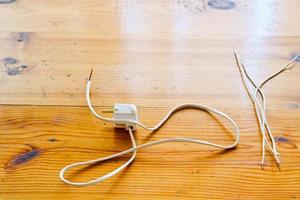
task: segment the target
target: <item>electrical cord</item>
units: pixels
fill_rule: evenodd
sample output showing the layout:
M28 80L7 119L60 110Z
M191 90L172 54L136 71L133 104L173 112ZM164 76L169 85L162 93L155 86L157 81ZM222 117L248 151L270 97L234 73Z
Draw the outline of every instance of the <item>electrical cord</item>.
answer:
M137 125L147 130L152 131L158 130L175 112L188 108L193 108L206 111L220 116L224 118L230 122L234 128L235 132L235 140L232 144L228 145L222 145L202 140L191 138L180 137L168 138L137 145L133 133L133 129L129 126L128 130L132 144L132 148L123 151L112 155L87 161L75 163L66 166L60 171L59 176L62 181L68 184L76 186L83 186L92 185L103 181L113 176L133 162L134 158L136 157L137 149L159 144L173 142L184 142L193 143L210 146L223 149L230 149L235 147L238 143L240 139L240 132L238 127L234 120L224 113L216 109L211 108L203 105L191 103L183 104L176 106L170 110L162 120L158 124L153 127L149 127L140 122L135 120L108 118L98 114L94 109L92 105L90 95L91 82L92 70L86 85L86 99L88 106L90 110L96 117L105 122L117 124L128 124ZM125 163L111 172L108 173L96 179L85 182L73 182L66 179L65 176L66 171L76 167L92 165L103 161L111 159L130 153L133 152L131 158Z

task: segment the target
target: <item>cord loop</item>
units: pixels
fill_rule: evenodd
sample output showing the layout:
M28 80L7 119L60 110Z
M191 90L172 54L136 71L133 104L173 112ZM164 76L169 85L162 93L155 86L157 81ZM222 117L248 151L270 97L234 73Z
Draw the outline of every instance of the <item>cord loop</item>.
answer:
M234 148L238 143L240 139L240 134L239 129L236 123L229 116L224 113L220 111L203 105L191 103L183 104L176 106L168 112L166 116L154 127L148 127L142 123L138 121L130 120L122 120L111 118L107 118L97 114L92 105L90 98L90 92L91 82L90 77L87 82L86 91L86 98L88 106L92 113L98 118L106 122L115 123L130 123L135 124L147 130L153 131L157 130L176 112L183 109L190 108L194 108L218 115L226 119L231 123L234 128L235 132L235 140L233 144L227 145L221 145L210 142L192 138L179 137L173 138L168 138L137 145L133 135L133 132L131 128L128 129L132 144L132 148L123 151L109 156L88 161L75 163L67 166L62 169L59 174L60 179L64 182L71 185L78 186L85 186L95 184L103 181L113 176L133 162L136 156L137 150L138 149L154 145L171 142L186 142L193 143L215 147L217 148L228 149ZM125 163L116 169L109 173L96 179L85 182L74 182L67 180L64 176L65 172L75 167L87 165L91 165L97 163L114 158L115 158L131 152L133 152L131 158Z

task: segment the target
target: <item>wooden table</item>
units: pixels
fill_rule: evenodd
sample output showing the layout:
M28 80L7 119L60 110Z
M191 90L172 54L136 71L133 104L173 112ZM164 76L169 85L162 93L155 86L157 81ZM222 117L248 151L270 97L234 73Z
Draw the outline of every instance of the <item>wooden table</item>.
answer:
M267 99L267 115L281 154L281 172L277 167L272 157L268 152L264 171L260 168L261 150L261 137L253 107L244 87L233 54L233 47L237 48L243 58L251 76L258 82L278 69L300 52L300 0L236 0L173 0L148 1L68 0L51 1L41 0L0 0L0 63L0 199L186 199L300 199L300 65L274 79L264 89ZM124 131L115 130L111 124L101 122L90 113L85 101L85 83L92 66L94 70L92 90L92 99L98 113L118 102L137 104L141 121L149 125L155 125L173 105L188 102L199 103L220 109L231 116L239 125L241 132L241 141L236 149L224 152L211 147L180 143L166 144L139 150L137 158L130 167L105 182L90 187L77 187L66 185L58 179L59 169L70 163L100 157L121 151L130 147L129 135ZM231 127L222 120L218 121L206 113L193 110L186 110L175 115L164 127L154 134L139 128L135 134L138 143L171 137L194 137L222 144L230 144L233 140ZM129 155L106 163L68 173L68 178L78 181L91 179L110 171L128 159Z

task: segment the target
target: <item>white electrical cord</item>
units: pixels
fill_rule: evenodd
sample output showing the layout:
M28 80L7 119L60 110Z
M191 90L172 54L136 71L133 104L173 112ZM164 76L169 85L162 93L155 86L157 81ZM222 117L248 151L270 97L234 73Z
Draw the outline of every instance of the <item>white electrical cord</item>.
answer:
M262 90L261 90L264 85L270 80L272 79L286 70L290 69L295 66L296 65L294 65L298 58L297 56L295 57L291 60L282 68L272 75L267 78L263 81L257 86L249 75L236 50L234 50L234 54L236 59L237 64L241 73L242 79L243 82L248 93L255 108L256 114L263 139L262 140L262 157L261 164L262 168L264 166L265 156L266 145L267 145L279 167L280 167L280 159L279 154L276 147L276 143L274 138L267 120L266 113L266 99L264 94ZM250 82L255 89L255 93L252 93L249 85L246 80L246 79ZM272 147L266 136L266 132L267 132L272 144ZM259 102L258 95L259 94L262 102Z
M238 143L240 138L240 134L239 129L237 125L229 116L222 112L212 108L198 104L189 103L179 105L170 110L168 114L156 125L153 127L148 127L140 122L135 120L120 120L112 118L107 118L97 114L92 105L90 97L91 78L92 72L87 82L86 89L86 99L88 106L91 111L95 116L103 121L117 124L122 123L134 124L139 126L147 130L154 131L159 129L176 111L188 108L194 108L206 111L212 113L216 114L228 120L233 126L235 130L235 140L233 144L227 145L221 145L210 142L197 139L181 137L163 139L146 143L137 146L134 138L132 128L128 129L132 144L132 148L123 151L109 156L88 161L80 162L69 165L65 167L60 171L59 176L62 181L68 184L76 186L83 186L92 185L103 181L111 177L129 165L135 159L137 149L143 148L148 146L171 142L187 142L205 145L212 146L217 148L228 149L234 148ZM81 166L90 165L114 158L115 158L131 152L133 152L133 154L127 162L111 172L107 174L96 179L85 182L74 182L67 180L64 176L65 172L75 167Z

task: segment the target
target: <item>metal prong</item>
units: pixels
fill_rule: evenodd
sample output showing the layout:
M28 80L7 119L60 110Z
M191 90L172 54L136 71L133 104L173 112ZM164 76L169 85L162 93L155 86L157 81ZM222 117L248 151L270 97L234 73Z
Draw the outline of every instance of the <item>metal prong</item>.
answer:
M264 162L261 162L261 169L264 170Z
M236 49L233 49L233 51L235 58L236 61L238 66L240 67L241 65L238 53L237 53Z
M114 113L114 109L112 108L108 108L106 109L102 109L102 112L105 113Z
M92 77L93 71L93 67L90 72L89 79L88 80L90 81Z
M277 164L279 171L281 171L281 167L280 163L277 163Z

